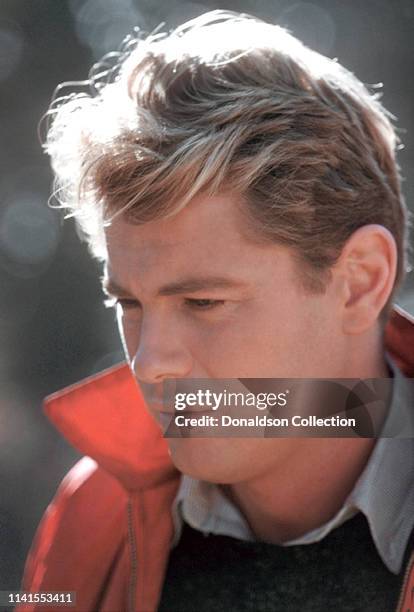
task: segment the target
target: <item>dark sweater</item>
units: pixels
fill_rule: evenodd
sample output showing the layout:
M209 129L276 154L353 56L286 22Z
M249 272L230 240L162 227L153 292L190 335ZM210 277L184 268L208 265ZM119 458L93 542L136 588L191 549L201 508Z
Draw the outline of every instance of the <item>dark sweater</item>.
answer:
M171 552L159 609L160 612L246 612L324 612L332 610L336 612L392 612L396 609L408 555L399 576L390 572L384 564L375 547L364 515L360 513L331 532L319 543L286 547L260 542L248 542L226 536L206 535L184 523L182 536L178 544Z

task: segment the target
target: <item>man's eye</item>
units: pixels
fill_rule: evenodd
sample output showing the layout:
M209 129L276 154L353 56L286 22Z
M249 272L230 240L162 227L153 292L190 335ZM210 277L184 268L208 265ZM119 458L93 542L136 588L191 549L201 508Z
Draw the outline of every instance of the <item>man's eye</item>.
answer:
M188 306L193 309L200 310L210 310L218 307L224 305L224 300L206 299L201 299L187 298L185 301Z

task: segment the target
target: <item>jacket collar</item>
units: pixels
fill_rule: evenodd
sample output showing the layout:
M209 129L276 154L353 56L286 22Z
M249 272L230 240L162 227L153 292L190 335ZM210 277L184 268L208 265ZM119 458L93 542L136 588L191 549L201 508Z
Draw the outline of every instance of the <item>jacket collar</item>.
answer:
M48 417L65 438L78 450L96 461L98 465L117 478L127 490L132 490L153 487L178 474L170 459L166 442L159 427L147 411L142 394L127 364L120 364L68 387L46 398L44 404L44 409Z
M395 304L385 329L385 348L390 354L403 374L408 377L414 377L414 317Z
M111 368L47 397L45 401L45 411L48 417L69 442L82 453L91 457L103 468L118 479L128 491L153 487L179 475L168 454L168 448L160 429L146 409L144 399L128 365L122 364ZM400 369L406 376L414 377L414 318L398 306L395 306L385 329L384 346Z

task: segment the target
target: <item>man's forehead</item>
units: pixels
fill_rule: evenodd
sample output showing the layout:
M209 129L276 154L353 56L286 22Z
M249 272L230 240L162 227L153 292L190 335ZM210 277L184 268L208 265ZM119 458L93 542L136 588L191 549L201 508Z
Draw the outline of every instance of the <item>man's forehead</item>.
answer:
M215 198L206 198L190 205L187 210L180 211L175 217L168 218L137 225L120 218L115 219L110 226L105 228L105 234L108 268L113 270L113 275L126 275L131 271L139 271L143 274L161 273L167 267L175 275L187 275L196 270L198 275L204 276L210 269L221 274L226 267L236 265L241 255L250 246L239 230L238 221L228 209L226 200Z
M143 224L135 224L120 218L114 220L104 231L107 250L109 259L113 258L119 250L125 259L134 257L134 253L139 255L141 259L147 254L154 252L159 253L165 252L181 246L189 245L191 242L191 234L184 235L184 239L175 232L171 231L166 223L162 223L162 221L150 222Z

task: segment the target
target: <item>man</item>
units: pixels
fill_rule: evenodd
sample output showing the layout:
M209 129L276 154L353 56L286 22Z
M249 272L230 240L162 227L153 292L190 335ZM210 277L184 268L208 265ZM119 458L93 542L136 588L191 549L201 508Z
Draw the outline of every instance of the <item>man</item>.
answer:
M385 110L355 77L338 64L310 50L280 28L243 15L215 10L184 25L168 35L156 34L136 44L90 96L69 97L54 111L46 145L56 174L59 198L76 215L94 254L104 262L104 288L115 308L128 363L48 398L48 415L73 445L86 455L67 475L41 523L26 565L23 588L28 591L76 591L78 610L327 610L382 610L410 609L410 537L414 524L414 488L413 441L409 438L284 438L162 437L166 409L162 402L163 383L171 379L308 378L394 378L386 421L412 418L410 377L414 372L414 320L392 303L405 274L408 223L395 156L395 133Z

